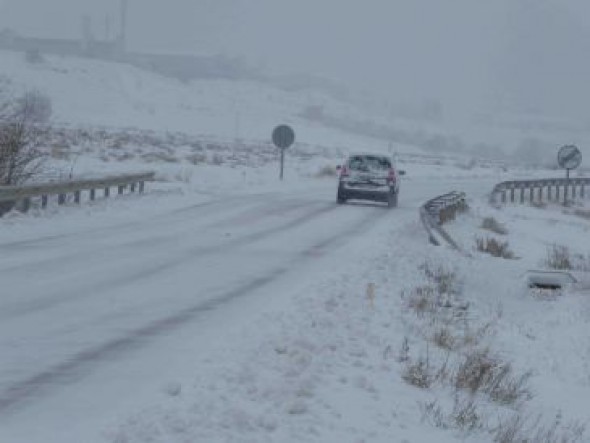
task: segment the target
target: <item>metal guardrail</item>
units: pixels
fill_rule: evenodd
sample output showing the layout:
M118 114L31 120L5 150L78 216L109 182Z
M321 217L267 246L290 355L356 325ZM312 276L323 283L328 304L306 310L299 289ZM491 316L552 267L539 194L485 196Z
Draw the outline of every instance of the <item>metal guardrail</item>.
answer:
M19 205L21 210L24 212L28 211L31 205L31 199L37 197L41 197L41 207L45 208L48 203L49 196L54 195L58 195L58 204L65 204L67 198L67 194L73 194L75 203L80 203L82 191L89 191L89 199L93 201L96 197L96 190L102 189L106 198L110 195L110 188L115 187L118 189L118 194L123 194L128 187L131 192L136 192L143 193L145 182L154 180L155 172L146 172L148 173L130 174L100 178L62 182L0 187L0 206L11 206Z
M525 203L525 201L532 202L554 201L568 201L568 199L585 198L586 194L586 187L590 185L590 178L554 178L552 179L540 179L507 181L497 184L491 193L490 200L492 204L512 202Z
M431 243L437 246L441 244L440 239L444 240L452 247L457 250L461 249L457 244L443 228L442 224L455 218L457 212L461 212L467 210L466 193L456 191L433 198L425 203L420 209L420 218L424 227L426 230Z

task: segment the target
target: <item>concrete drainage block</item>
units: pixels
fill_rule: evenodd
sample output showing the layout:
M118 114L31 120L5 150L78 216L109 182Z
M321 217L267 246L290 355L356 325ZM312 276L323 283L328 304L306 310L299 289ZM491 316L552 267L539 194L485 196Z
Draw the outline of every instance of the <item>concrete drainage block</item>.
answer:
M561 291L574 285L577 283L577 279L569 272L557 271L532 270L525 272L525 280L528 288L546 291Z

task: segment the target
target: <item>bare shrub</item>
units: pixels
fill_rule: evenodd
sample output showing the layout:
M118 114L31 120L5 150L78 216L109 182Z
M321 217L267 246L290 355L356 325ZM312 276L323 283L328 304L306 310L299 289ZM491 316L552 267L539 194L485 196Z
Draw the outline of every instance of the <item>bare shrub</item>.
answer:
M550 269L561 270L570 270L573 268L571 255L570 250L566 246L558 245L553 244L547 251L546 264Z
M493 238L484 238L478 237L475 239L476 245L476 249L481 252L489 254L495 257L507 259L514 259L515 257L514 253L510 250L508 242L501 242Z
M196 165L204 163L208 160L206 154L202 153L194 153L185 157L187 161L194 165Z
M47 137L48 129L48 121L51 111L50 101L37 92L30 92L16 99L0 104L0 185L20 185L41 172L44 156L40 149ZM2 202L0 206L0 215L14 207L14 202Z
M482 429L484 426L483 419L478 410L477 406L473 397L466 399L461 398L459 395L455 395L453 410L450 416L455 427L463 431L471 432Z
M471 432L483 429L485 425L482 417L473 398L465 399L456 394L454 401L453 408L450 413L446 413L436 400L428 402L419 403L419 407L421 412L423 422L428 422L435 427L443 429L458 429L464 432Z
M220 166L224 164L224 161L223 156L217 153L212 156L211 163L216 166Z
M501 235L507 235L508 231L504 225L500 223L493 217L485 217L482 222L481 228L495 233Z
M513 404L522 399L531 399L531 394L527 384L532 374L528 372L521 375L515 375L511 365L494 356L487 350L475 350L467 354L455 373L454 380L455 389L466 390L473 394L480 392L485 393L494 401L503 404Z
M454 350L457 346L457 338L454 336L449 327L440 327L433 335L432 340L434 344L440 348L447 350Z
M438 296L435 288L431 286L419 286L411 291L410 293L404 293L403 296L406 300L407 307L414 311L419 316L423 316L427 313L433 313L436 309Z
M446 415L441 407L436 400L429 402L419 403L420 408L423 422L427 421L432 425L438 428L447 429L448 427L448 420Z
M432 384L435 378L431 370L429 363L428 358L421 357L415 362L408 361L402 374L402 378L409 384L424 389L428 389Z
M561 414L558 413L554 420L550 424L546 425L542 424L542 417L538 416L536 419L532 420L524 416L520 413L516 413L506 420L500 420L499 424L490 430L494 442L499 443L574 443L585 441L586 426L578 421L574 421L566 424L561 424Z
M424 273L428 280L435 285L437 293L442 294L451 294L456 295L460 293L462 289L462 285L455 271L454 270L450 270L441 265L436 266L426 261L420 268Z

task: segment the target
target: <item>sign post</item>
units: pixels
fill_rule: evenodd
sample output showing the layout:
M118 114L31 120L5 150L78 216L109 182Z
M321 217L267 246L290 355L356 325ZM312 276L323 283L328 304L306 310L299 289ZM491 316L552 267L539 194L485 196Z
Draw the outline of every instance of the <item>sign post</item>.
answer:
M273 131L272 135L272 139L275 146L280 149L280 180L283 180L284 174L284 156L285 150L293 144L295 140L295 132L290 126L286 125L281 125L276 127Z
M577 146L573 145L566 145L561 147L558 153L558 163L560 167L566 170L566 183L564 195L564 205L567 204L569 184L570 175L570 171L579 167L582 161L582 155L580 151Z

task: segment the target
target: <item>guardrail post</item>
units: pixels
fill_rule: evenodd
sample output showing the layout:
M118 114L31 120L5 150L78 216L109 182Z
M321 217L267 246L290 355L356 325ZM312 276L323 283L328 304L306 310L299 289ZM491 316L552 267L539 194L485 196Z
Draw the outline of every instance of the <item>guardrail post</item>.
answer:
M550 202L552 200L553 196L552 197L553 189L551 185L548 185L548 201Z
M144 191L144 181L140 181L139 184L139 193L143 193Z
M543 186L540 186L538 189L538 198L539 202L543 202Z
M510 191L510 196L512 204L513 203L515 202L515 189L513 186Z
M95 200L96 195L96 191L93 187L93 189L90 189L90 200L93 201Z
M136 183L132 183L130 186L130 192L133 193L135 192L136 188Z
M125 186L123 185L119 185L118 188L118 194L121 195L124 193Z
M105 187L104 190L104 197L109 197L110 195L110 189L109 187Z
M58 205L64 205L66 201L66 194L59 194L58 197Z
M572 186L572 197L574 200L577 196L576 186L575 182Z
M529 196L531 204L533 201L534 203L534 187L530 187L530 196Z
M520 203L523 204L525 200L525 187L523 186L521 186L520 191Z
M41 206L43 209L47 207L48 203L48 195L42 195L41 198Z
M76 204L80 204L81 196L81 191L77 190L79 191L75 191L74 196L74 201Z

